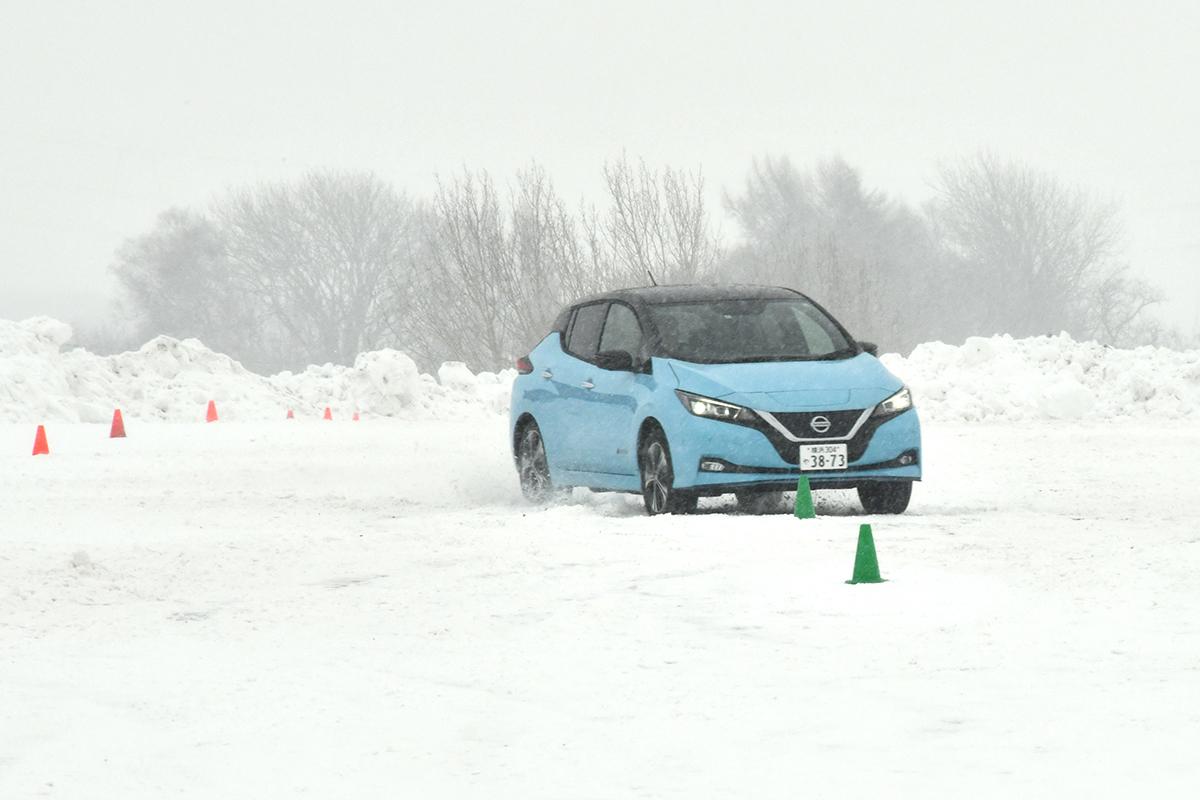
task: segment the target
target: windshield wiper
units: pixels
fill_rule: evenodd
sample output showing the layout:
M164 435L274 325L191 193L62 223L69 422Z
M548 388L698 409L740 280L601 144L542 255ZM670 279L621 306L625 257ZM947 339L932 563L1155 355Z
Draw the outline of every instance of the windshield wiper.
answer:
M840 360L851 356L857 354L857 349L852 347L837 350L825 355L816 357L814 360Z
M827 354L816 356L809 354L741 354L734 356L706 357L702 354L679 354L665 351L663 355L668 358L674 358L692 363L713 364L759 363L770 362L805 362L831 360L840 360L851 356L859 352L854 348L844 348Z

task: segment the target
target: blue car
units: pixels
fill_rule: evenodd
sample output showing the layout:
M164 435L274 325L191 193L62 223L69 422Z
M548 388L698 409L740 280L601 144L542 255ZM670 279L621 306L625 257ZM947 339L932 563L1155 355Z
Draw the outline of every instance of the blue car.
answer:
M921 479L921 429L909 390L877 360L874 344L855 341L842 325L810 298L789 289L752 286L659 286L615 291L579 301L560 314L551 331L519 364L511 402L511 443L523 493L534 502L546 501L557 489L579 486L596 490L640 493L649 514L693 511L698 498L734 492L741 507L754 513L780 503L783 490L795 489L799 475L807 475L813 489L854 488L867 513L901 513L908 507L913 482Z

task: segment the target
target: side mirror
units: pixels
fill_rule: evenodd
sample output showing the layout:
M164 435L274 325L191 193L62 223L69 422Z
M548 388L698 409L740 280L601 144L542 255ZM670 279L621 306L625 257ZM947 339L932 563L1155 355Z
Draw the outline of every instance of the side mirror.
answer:
M861 350L873 356L878 356L878 345L872 342L860 341L857 344Z
M617 371L633 371L633 357L629 352L621 350L600 351L595 357L595 361L596 365L603 369Z

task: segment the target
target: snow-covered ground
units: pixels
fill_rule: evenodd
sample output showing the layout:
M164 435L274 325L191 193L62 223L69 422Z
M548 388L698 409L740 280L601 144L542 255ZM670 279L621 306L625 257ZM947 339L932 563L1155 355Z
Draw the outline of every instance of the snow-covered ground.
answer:
M728 505L707 505L696 516L645 518L632 497L579 494L567 505L534 509L521 501L506 450L504 418L494 414L471 420L182 424L129 422L129 439L109 441L105 424L50 424L51 456L31 458L32 425L0 424L0 798L542 797L1186 797L1200 789L1200 424L1188 421L932 423L926 425L927 476L906 516L872 518L885 584L848 586L860 516L852 498L823 498L818 520L735 515Z

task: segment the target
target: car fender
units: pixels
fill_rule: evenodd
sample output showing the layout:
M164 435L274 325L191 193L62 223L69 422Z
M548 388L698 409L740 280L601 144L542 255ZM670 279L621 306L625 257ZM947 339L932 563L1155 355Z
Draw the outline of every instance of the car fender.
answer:
M663 431L667 438L668 444L681 442L686 430L690 415L678 398L675 391L679 384L678 379L666 360L655 358L654 373L662 378L660 385L650 394L650 398L639 410L636 427L634 431L635 448L647 421L653 419Z

